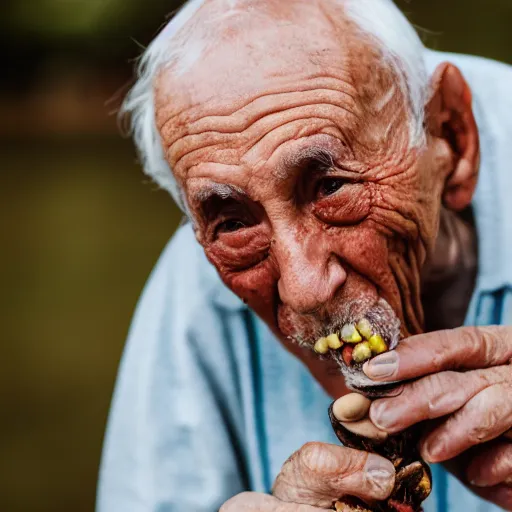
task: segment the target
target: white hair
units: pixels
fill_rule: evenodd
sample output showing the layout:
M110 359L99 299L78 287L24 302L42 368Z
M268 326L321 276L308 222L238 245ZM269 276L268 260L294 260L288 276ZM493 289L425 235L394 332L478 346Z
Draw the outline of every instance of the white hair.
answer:
M199 58L203 51L205 43L204 38L188 39L185 50L182 44L172 46L171 42L207 0L189 0L150 44L140 58L137 68L137 81L125 99L120 114L131 114L131 131L145 172L161 187L167 190L181 209L187 213L187 205L170 167L166 160L160 135L156 125L153 86L154 78L163 67L172 63L178 65L181 70L191 67ZM391 0L320 0L341 5L349 19L356 23L363 33L381 47L384 59L398 73L401 89L408 100L411 115L410 138L411 147L419 147L425 143L424 123L424 110L428 92L428 83L424 60L424 46L411 24ZM226 16L229 16L229 10L235 9L240 0L227 0Z

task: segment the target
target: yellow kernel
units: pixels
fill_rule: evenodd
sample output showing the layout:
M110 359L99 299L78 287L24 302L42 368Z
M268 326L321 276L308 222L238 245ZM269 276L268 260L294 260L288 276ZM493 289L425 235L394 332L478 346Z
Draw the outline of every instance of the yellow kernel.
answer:
M343 344L336 333L333 333L326 337L327 342L330 349L334 349L335 350L340 348Z
M356 363L360 363L365 361L371 358L372 354L370 347L368 342L361 342L355 346L352 355L353 359Z
M348 343L358 343L362 341L362 337L353 324L345 324L341 331L341 336L342 340Z
M371 336L368 342L371 350L372 354L376 355L387 351L388 347L386 343L383 339L379 334L374 334L376 335Z
M314 346L314 351L320 354L325 354L328 352L329 348L328 342L326 338L322 338L318 339Z
M367 340L369 340L373 333L371 324L370 323L368 319L364 318L362 318L356 325L356 327L360 334Z

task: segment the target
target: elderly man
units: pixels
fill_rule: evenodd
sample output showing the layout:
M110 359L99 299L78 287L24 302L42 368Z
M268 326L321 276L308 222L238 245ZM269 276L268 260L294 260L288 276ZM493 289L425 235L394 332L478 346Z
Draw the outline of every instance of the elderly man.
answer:
M332 348L321 357L312 350L318 341L360 318L374 318L376 329L399 324L399 346L366 362L360 381L403 382L400 392L373 400L368 416L377 429L391 435L421 422L420 454L433 465L434 492L425 504L425 510L493 510L496 505L512 510L512 444L507 436L512 424L512 327L512 277L512 149L512 71L505 65L469 57L427 51L398 9L388 0L194 0L186 5L151 44L142 60L139 78L126 103L147 172L172 193L191 221L179 229L151 277L137 311L120 370L102 464L98 502L100 511L211 511L310 512L331 509L337 499L350 494L370 503L386 498L394 487L395 467L382 456L341 446L334 437L326 411L331 401L349 392Z

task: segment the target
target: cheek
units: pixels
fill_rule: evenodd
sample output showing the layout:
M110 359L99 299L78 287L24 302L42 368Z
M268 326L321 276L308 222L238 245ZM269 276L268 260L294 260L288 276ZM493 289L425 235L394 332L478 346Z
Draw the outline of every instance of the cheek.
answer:
M263 311L274 307L275 297L275 292L277 288L277 277L269 261L266 261L254 268L241 273L226 275L226 282L230 289L246 302L250 306L254 309L259 311Z
M239 273L252 268L260 264L268 257L269 249L269 234L259 226L234 232L221 234L216 240L204 245L206 254L208 258L218 270L223 275Z
M254 241L250 244L236 248L229 248L216 243L204 248L209 260L216 268L224 284L254 310L257 314L271 325L275 323L275 306L278 275L268 255L268 243Z
M370 187L359 184L345 186L333 197L328 197L318 202L313 208L313 212L318 219L329 225L335 225L340 226L357 224L369 215L371 208L371 191Z
M276 326L277 292L277 275L269 260L267 260L254 268L237 274L229 274L225 276L225 284L238 296L261 318L270 326Z
M337 234L333 233L333 237L338 245L337 252L347 267L346 271L349 276L342 292L342 298L348 300L358 297L370 297L374 289L376 294L386 300L400 317L402 314L402 308L400 292L396 278L391 265L391 261L396 258L387 231L371 220L366 220L360 225L350 228L342 228Z
M439 164L432 161L431 156L427 153L419 159L417 163L404 171L384 179L374 186L372 212L370 217L383 227L389 228L391 237L400 237L413 244L420 242L427 246L431 246L435 240L440 207L443 181L440 177Z
M333 237L337 239L339 247L337 252L348 265L356 272L364 276L381 289L389 280L389 258L388 239L386 235L380 231L373 221L366 221L359 225L351 228L345 228L335 235L333 232Z

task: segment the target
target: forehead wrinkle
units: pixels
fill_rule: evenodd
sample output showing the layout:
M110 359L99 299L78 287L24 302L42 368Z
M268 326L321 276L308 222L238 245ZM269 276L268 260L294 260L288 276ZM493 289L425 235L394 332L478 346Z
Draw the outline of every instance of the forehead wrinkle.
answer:
M353 77L351 71L345 67L323 65L317 71L295 76L289 73L280 77L275 75L267 78L282 79L277 83L272 84L267 82L260 87L249 90L241 95L238 91L229 98L224 94L214 93L193 101L190 89L191 83L182 77L172 86L172 69L166 75L161 74L156 81L160 83L155 89L157 102L165 104L165 99L169 100L170 109L174 111L170 117L166 116L166 109L161 104L163 115L157 113L157 125L159 129L163 129L169 120L182 117L192 123L202 118L202 112L197 116L196 111L201 112L207 102L224 112L218 116L229 116L240 110L249 109L256 103L263 101L268 97L294 94L307 92L330 91L346 94L355 104L358 100L357 91L355 86L352 82ZM175 92L171 99L162 91L163 86L162 82L166 77L170 78L169 88L175 89L179 85L183 86L177 90L186 89L186 94L181 98L177 98ZM176 109L176 99L179 99L186 105ZM228 98L235 108L226 108ZM168 117L163 123L158 121L159 117ZM286 90L287 86L291 86L290 90ZM158 93L162 92L163 97Z
M262 127L255 123L242 132L227 133L221 132L207 132L200 134L190 135L178 140L170 147L166 148L166 153L172 161L174 167L180 165L183 161L193 159L205 154L208 158L212 158L213 153L219 151L233 151L244 150L244 155L240 160L252 160L251 156L260 151L260 145L270 138L274 141L276 150L281 144L281 134L286 139L290 138L290 131L297 133L304 133L303 126L304 122L309 123L311 129L318 130L320 124L324 126L332 125L333 128L340 129L333 115L321 112L320 107L326 107L326 104L314 107L304 107L307 112L291 112L297 109L290 109L289 114L291 119L285 121L281 118L273 120L266 118L258 121L269 125ZM313 111L318 113L313 116Z
M291 90L283 90L284 83L265 92L256 90L249 98L232 98L228 101L225 97L205 99L200 105L196 104L190 106L168 116L165 115L167 109L162 104L162 111L157 113L157 118L162 118L158 123L158 129L167 141L168 147L179 139L206 131L215 131L204 127L209 124L218 123L217 132L222 133L228 133L234 131L242 131L248 126L269 115L288 109L307 106L313 99L314 104L330 102L350 112L356 108L357 100L353 86L349 81L349 75L343 74L337 77L319 74L318 76L308 77L301 83L293 81L286 85ZM205 115L205 106L211 112Z
M319 102L296 107L288 108L264 116L251 123L247 126L234 128L232 132L210 130L200 133L188 134L169 144L164 142L167 154L174 159L173 165L177 166L184 158L190 158L194 153L216 148L238 150L246 146L251 146L250 152L254 152L258 145L269 137L276 138L278 132L288 131L293 126L297 126L296 132L304 132L297 123L309 123L310 127L315 123L330 124L340 130L340 119L343 115L343 122L352 127L358 118L358 114L339 104ZM275 142L279 145L277 138Z

